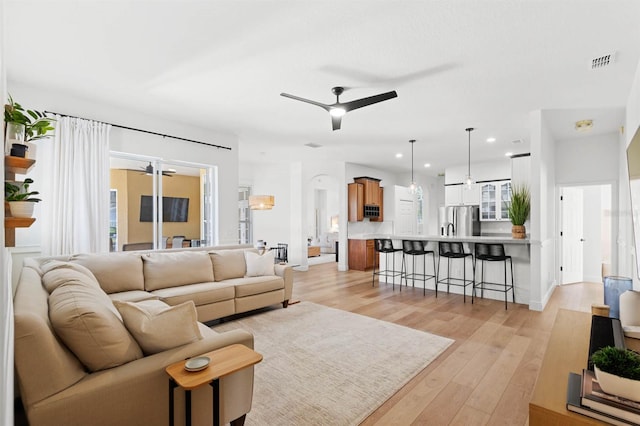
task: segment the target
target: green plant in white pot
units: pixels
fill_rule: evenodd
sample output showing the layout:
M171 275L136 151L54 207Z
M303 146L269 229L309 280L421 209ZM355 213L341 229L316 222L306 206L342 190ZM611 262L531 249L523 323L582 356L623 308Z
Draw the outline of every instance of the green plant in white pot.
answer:
M512 224L512 237L516 239L524 239L526 236L526 230L524 225L530 214L530 193L528 187L524 185L513 185L512 188L511 199L508 208L508 212L509 218Z
M5 135L6 140L11 142L12 151L11 155L24 157L26 149L27 143L50 136L54 129L53 124L56 120L39 111L35 110L26 109L20 104L14 101L10 94L7 102L4 107Z
M9 203L10 212L13 217L32 217L35 204L41 200L32 196L40 194L36 191L29 191L29 186L33 183L32 179L28 178L21 182L11 182L5 181L5 201Z
M607 393L640 402L640 354L627 349L623 349L607 346L595 352L591 356L591 360L594 365L594 372L602 390Z

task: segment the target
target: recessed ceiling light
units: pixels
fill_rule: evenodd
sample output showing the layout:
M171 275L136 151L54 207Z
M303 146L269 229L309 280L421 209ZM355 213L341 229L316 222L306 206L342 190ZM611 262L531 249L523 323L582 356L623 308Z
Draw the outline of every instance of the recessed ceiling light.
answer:
M582 132L591 130L593 127L593 120L589 119L584 119L586 120L580 120L576 122L575 123L575 130Z
M426 163L425 162L424 167L427 168L431 167L431 164L430 163Z
M486 142L491 143L495 142L496 140L496 138L494 137L490 137L486 139Z
M402 158L403 156L403 154L402 153L398 153L394 156L397 158Z
M514 154L511 152L507 152L506 151L505 156L510 157Z

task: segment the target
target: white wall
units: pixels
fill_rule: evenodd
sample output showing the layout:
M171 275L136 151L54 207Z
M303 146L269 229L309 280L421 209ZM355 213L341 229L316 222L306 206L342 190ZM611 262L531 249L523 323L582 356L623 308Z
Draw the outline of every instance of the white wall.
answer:
M218 132L214 129L199 128L183 123L173 122L162 117L151 116L139 111L125 109L104 104L97 104L89 100L70 96L65 93L54 92L39 88L26 86L16 82L9 81L8 88L13 97L24 105L37 110L45 110L162 133L209 143L231 147L231 151L169 138L115 128L111 132L110 148L115 151L156 156L166 159L194 162L218 167L219 191L218 197L219 233L219 244L232 244L238 242L238 212L237 208L238 168L238 141L235 135ZM16 245L28 245L39 244L39 228L35 225L20 234L16 233ZM36 166L30 173L36 183L47 176L38 175L44 167L38 168L38 164L44 163L48 159L38 157ZM39 143L44 145L47 140Z
M554 236L556 231L555 208L555 157L554 141L544 121L544 115L542 111L533 111L530 115L531 141L531 210L530 221L531 261L530 280L531 284L530 301L530 308L536 310L543 310L557 281L555 274L555 264L557 248L557 242Z
M11 271L10 257L4 246L4 226L0 232L0 237L3 243L0 249L0 278L3 284L0 290L0 412L0 424L7 425L14 425L13 413L14 387L13 328L12 292L10 283ZM6 81L6 65L4 59L4 42L5 36L4 31L0 31L0 91L3 101L7 98ZM0 2L0 21L4 29L4 2ZM0 167L0 171L4 177L4 160ZM3 130L4 128L4 119L0 118ZM1 215L4 222L4 209ZM4 147L4 133L2 146Z
M618 180L619 161L617 148L618 144L618 137L616 132L602 135L587 136L565 140L557 140L556 145L555 155L556 161L555 170L556 184L577 184L610 182Z
M633 226L631 219L632 215L631 210L630 195L628 173L626 165L626 149L629 145L640 129L640 60L638 64L628 99L626 109L626 117L624 135L620 145L620 198L619 204L620 214L618 241L618 249L620 254L618 263L620 274L634 278L634 290L640 291L640 281L638 278L638 271L635 258L638 254L634 251Z

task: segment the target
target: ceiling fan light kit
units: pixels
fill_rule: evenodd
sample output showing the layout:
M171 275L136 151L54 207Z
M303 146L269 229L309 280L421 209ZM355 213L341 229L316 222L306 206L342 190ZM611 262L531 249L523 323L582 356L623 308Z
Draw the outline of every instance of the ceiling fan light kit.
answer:
M391 99L397 97L396 91L392 91L380 94L347 102L341 103L339 99L340 95L344 92L345 88L340 86L332 87L332 92L336 97L336 102L333 104L325 104L286 93L279 94L284 97L318 106L330 113L333 131L341 129L341 122L342 118L347 112L370 105Z

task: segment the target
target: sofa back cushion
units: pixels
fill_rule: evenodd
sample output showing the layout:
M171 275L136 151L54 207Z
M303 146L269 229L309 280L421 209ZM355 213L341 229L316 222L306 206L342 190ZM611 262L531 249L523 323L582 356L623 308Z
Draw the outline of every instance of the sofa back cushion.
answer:
M139 346L126 329L122 321L120 314L104 291L79 278L76 271L70 270L70 280L54 289L48 299L50 320L56 333L65 344L90 371L97 371L117 366L142 357L142 352ZM44 274L43 280L48 280L47 275L61 271L57 269Z
M13 302L14 316L14 357L17 381L20 386L20 395L25 406L29 406L62 390L67 388L84 378L87 374L83 366L77 358L60 340L53 332L49 318L47 301L49 294L42 285L39 266L33 259L26 259L16 291Z
M229 250L216 250L209 252L216 282L217 281L223 281L227 279L238 278L244 277L246 272L246 264L245 260L244 249L231 249Z
M101 289L97 280L90 270L79 264L69 262L54 260L50 260L41 263L41 271L43 275L42 281L44 286L49 293L53 292L59 286L73 281L94 287L96 289Z
M206 252L202 251L178 251L176 252L148 253L142 256L144 267L144 284L146 292L170 287L214 281L214 274L211 263Z
M144 290L143 262L139 254L125 253L112 253L108 254L81 254L72 256L70 260L86 267L93 273L103 290L108 294L126 291L137 290Z

